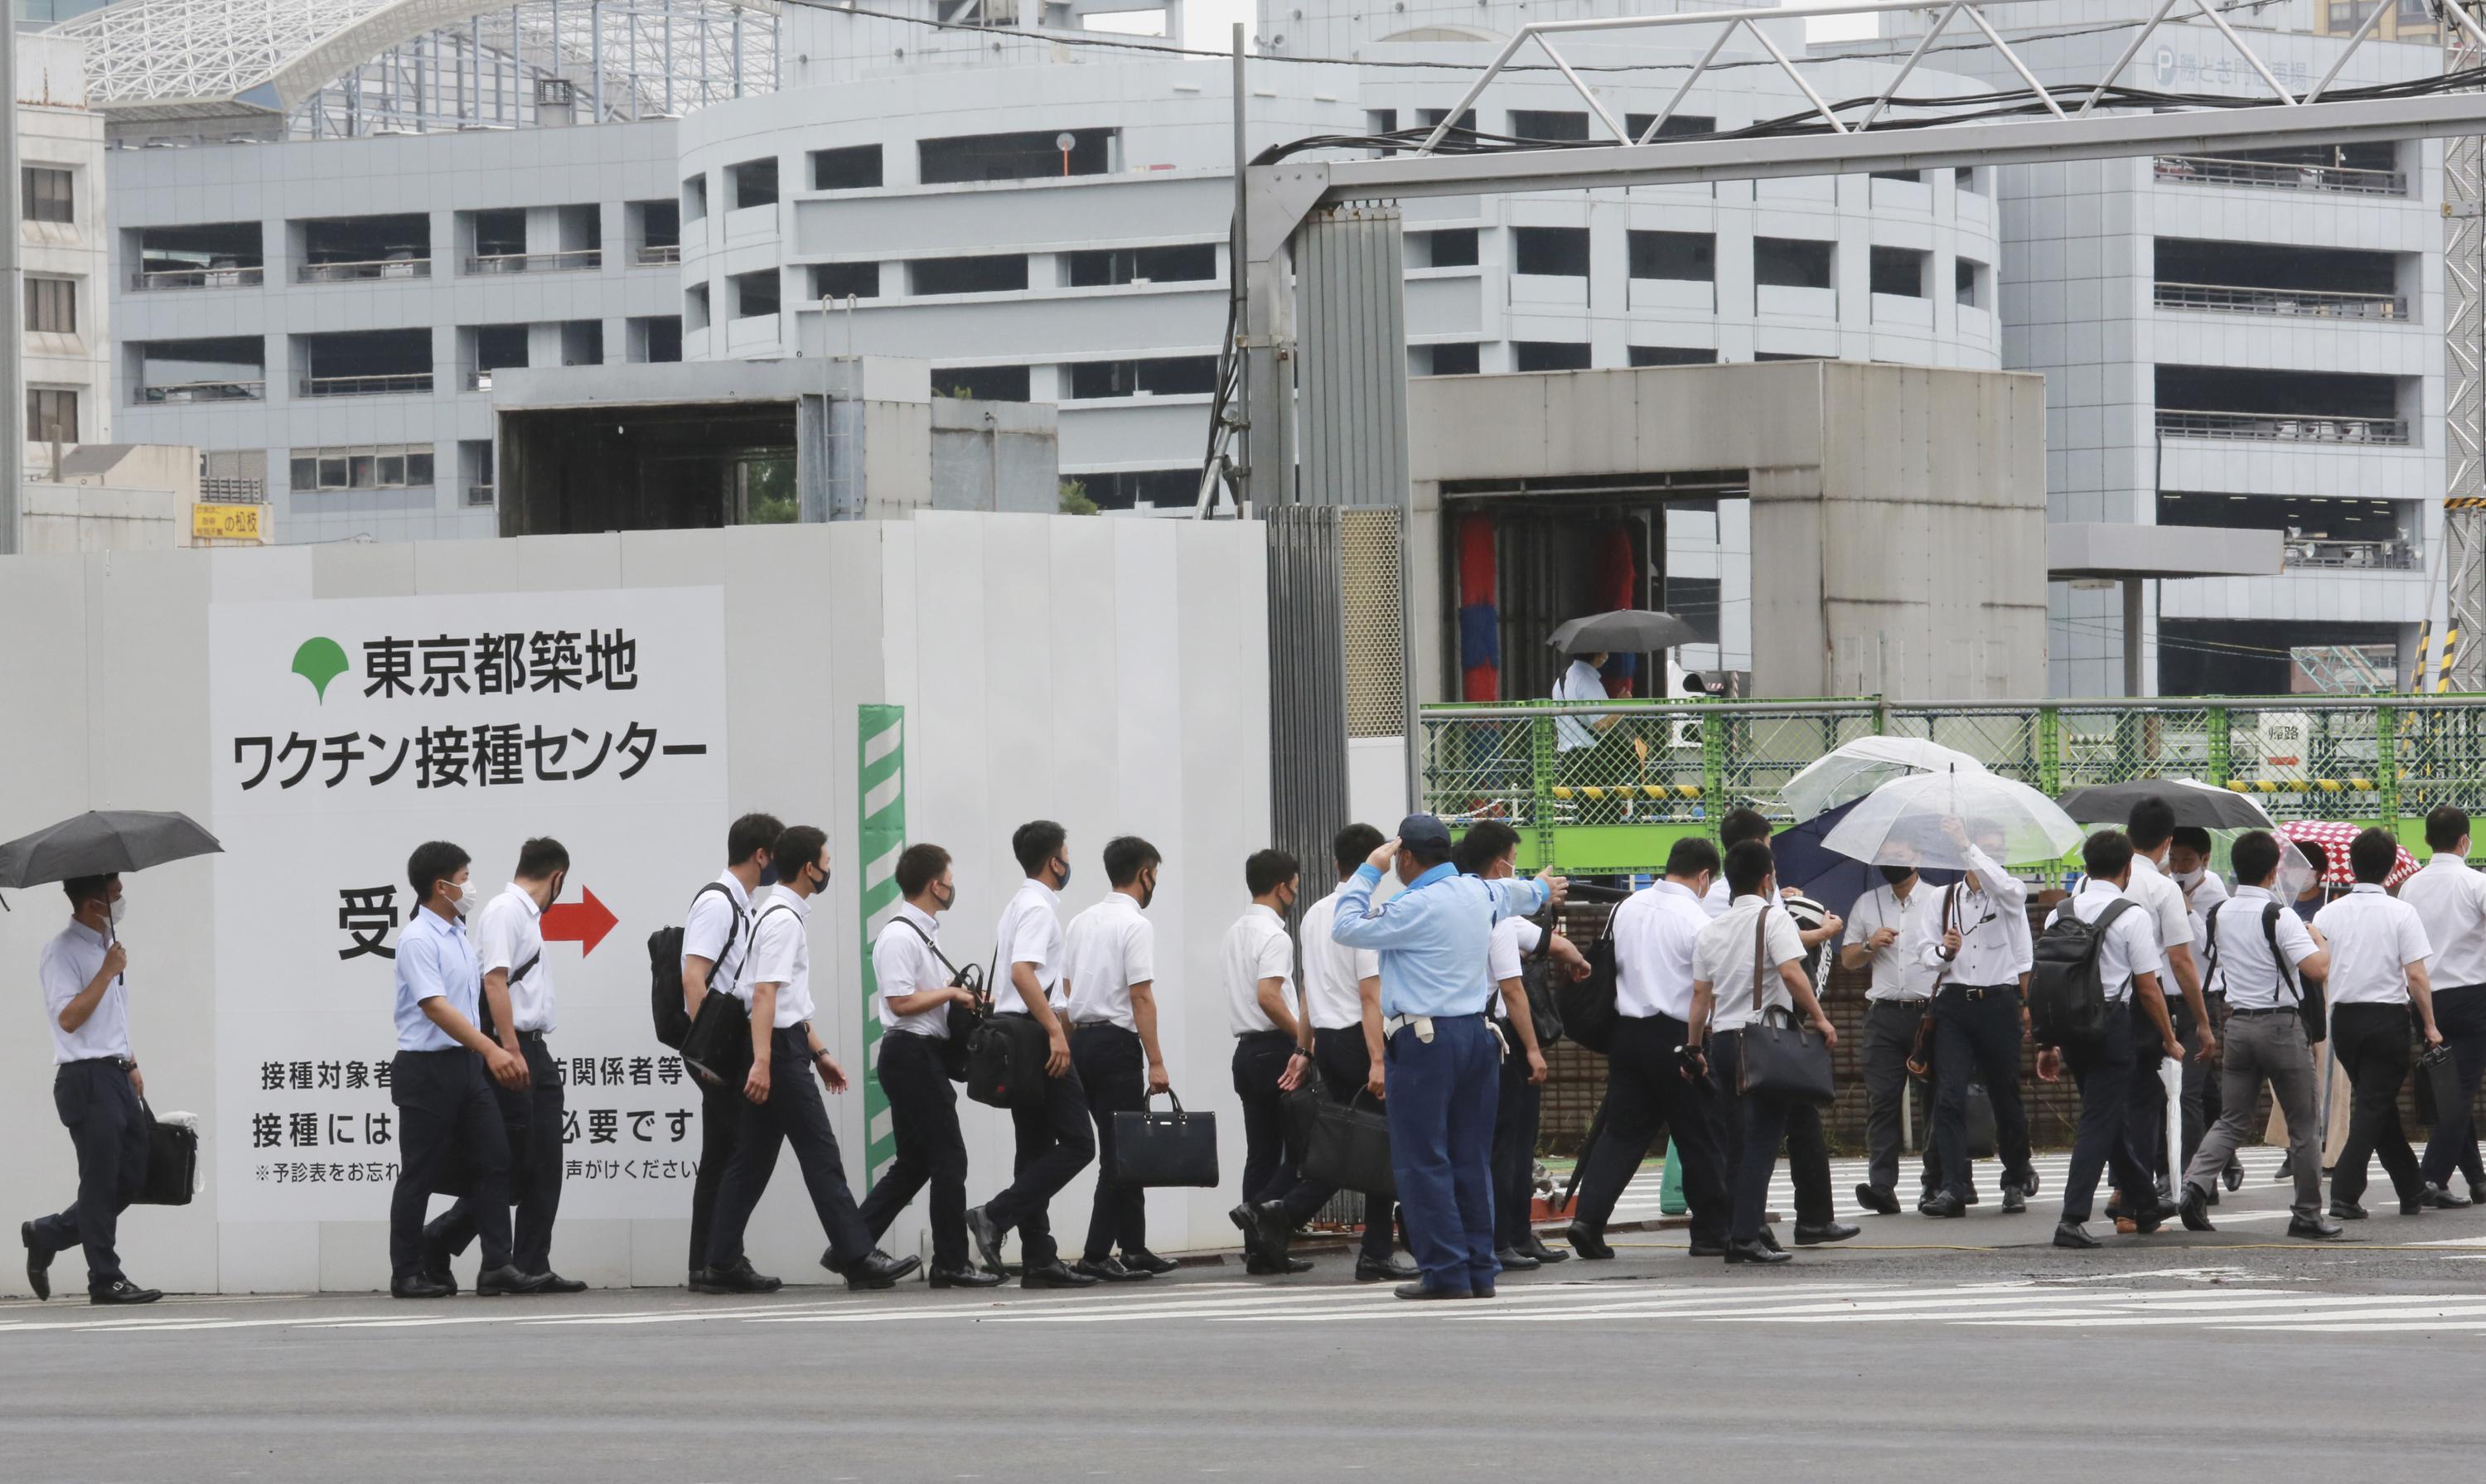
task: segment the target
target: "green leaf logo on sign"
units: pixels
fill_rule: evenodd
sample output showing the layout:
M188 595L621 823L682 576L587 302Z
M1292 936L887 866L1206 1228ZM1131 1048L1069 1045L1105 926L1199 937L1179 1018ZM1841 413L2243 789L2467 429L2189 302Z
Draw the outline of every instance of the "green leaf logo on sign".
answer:
M304 642L295 651L290 671L309 680L323 703L325 689L332 680L351 668L347 655L338 643L326 637L317 637Z

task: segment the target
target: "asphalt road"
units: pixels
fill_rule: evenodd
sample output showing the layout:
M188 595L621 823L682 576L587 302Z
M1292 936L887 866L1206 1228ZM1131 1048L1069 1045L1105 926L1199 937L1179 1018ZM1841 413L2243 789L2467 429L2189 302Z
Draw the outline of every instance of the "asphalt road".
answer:
M1873 1218L1859 1240L1765 1272L1687 1259L1677 1234L1620 1237L1617 1260L1506 1276L1494 1302L1409 1305L1346 1280L1342 1259L1292 1279L1248 1279L1232 1265L1205 1264L1149 1283L1072 1294L797 1288L755 1301L649 1290L410 1305L370 1296L179 1300L128 1312L67 1302L0 1305L0 1476L12 1481L368 1480L711 1481L1257 1477L1910 1480L1963 1466L2034 1479L2177 1470L2193 1478L2359 1477L2380 1468L2473 1467L2470 1416L2424 1399L2447 1377L2486 1378L2486 1212L2377 1217L2353 1227L2354 1242L2316 1249L2279 1236L2279 1192L2259 1180L2219 1209L2227 1230L2113 1239L2101 1253L2055 1252L2047 1199L2024 1217Z

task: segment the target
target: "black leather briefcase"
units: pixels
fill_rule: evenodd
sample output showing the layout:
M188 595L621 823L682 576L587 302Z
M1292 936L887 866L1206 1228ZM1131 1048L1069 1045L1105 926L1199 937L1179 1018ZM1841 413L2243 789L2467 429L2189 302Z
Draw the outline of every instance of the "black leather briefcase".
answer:
M180 1206L190 1204L197 1184L198 1136L195 1127L157 1120L142 1101L142 1113L150 1123L150 1152L145 1182L133 1203Z
M1120 1111L1113 1113L1114 1157L1113 1178L1122 1184L1145 1187L1215 1187L1220 1183L1215 1113L1188 1113L1170 1089L1171 1113Z
M1367 1090L1359 1087L1348 1104L1326 1104L1316 1111L1301 1168L1305 1178L1359 1192L1379 1200L1395 1199L1395 1189L1387 1114L1377 1108L1361 1108L1356 1103L1370 1098Z
M2417 1058L2414 1066L2414 1098L2417 1122L2430 1127L2438 1125L2461 1108L2463 1103L2458 1072L2453 1055L2447 1045L2428 1049Z

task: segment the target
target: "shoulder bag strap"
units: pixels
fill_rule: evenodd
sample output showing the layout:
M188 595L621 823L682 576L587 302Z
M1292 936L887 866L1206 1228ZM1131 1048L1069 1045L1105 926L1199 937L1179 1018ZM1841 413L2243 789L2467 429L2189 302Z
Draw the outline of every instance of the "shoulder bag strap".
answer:
M2279 983L2288 988L2293 998L2300 1005L2303 1002L2303 990L2277 940L2276 929L2282 904L2274 900L2265 905L2262 915L2263 929L2277 969Z
M1755 931L1753 984L1754 1010L1753 1023L1759 1024L1763 1017L1764 1004L1763 980L1766 953L1767 923L1772 905L1765 900L1755 918Z
M718 959L712 961L710 973L712 980L716 970L723 967L725 954L732 950L738 939L743 914L733 909L731 890L723 882L711 881L705 884L694 894L694 909L701 898L711 893L716 893L727 896L730 915L729 936L720 947ZM740 965L735 964L737 978Z
M916 935L951 976L951 984L957 987L965 975L948 960L932 938L909 919L899 917L892 920L895 924L904 926Z

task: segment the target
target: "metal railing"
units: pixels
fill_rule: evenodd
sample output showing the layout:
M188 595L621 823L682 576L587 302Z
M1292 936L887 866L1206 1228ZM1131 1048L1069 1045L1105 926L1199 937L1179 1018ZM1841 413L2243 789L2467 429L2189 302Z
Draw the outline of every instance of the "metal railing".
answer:
M133 273L130 287L135 291L261 286L264 280L264 268L261 265L145 270Z
M428 278L431 270L429 260L408 258L369 261L310 262L297 265L296 282L314 283Z
M2172 409L2161 407L2156 414L2156 430L2168 435L2215 439L2404 446L2411 443L2411 426L2407 419Z
M2409 194L2405 172L2333 165L2288 164L2216 156L2163 155L2154 157L2154 174L2159 180L2220 185L2323 191L2368 195L2405 196Z
M471 255L464 259L463 271L471 275L483 275L594 269L601 266L602 257L600 247L541 253Z
M2159 281L2155 287L2155 306L2164 309L2314 317L2407 321L2410 317L2407 298L2398 295L2325 290L2239 287Z
M261 480L243 477L207 476L200 481L200 500L206 503L224 504L265 504L264 482Z
M635 259L637 265L646 266L672 265L680 263L681 250L678 243L642 245L636 250Z
M230 400L262 400L264 397L264 380L208 380L196 382L143 386L137 389L138 403L144 405Z
M2284 544L2284 565L2291 568L2330 568L2382 570L2414 570L2420 564L2415 542L2401 538L2367 540L2336 539L2313 539L2289 537Z
M1778 791L1792 775L1839 744L1876 733L1926 738L1974 756L1992 771L2054 794L2081 786L2153 777L2189 777L2255 795L2275 818L2414 819L2438 803L2486 808L2486 696L2327 697L2302 696L2200 700L2117 699L1899 704L1871 698L1784 701L1637 701L1425 705L1419 715L1423 806L1450 820L1503 819L1525 831L1614 825L1590 853L1604 869L1654 869L1680 830L1639 830L1640 825L1708 827L1727 809L1745 804L1788 820ZM1532 858L1557 860L1559 845L1548 837Z
M416 372L321 376L312 375L300 379L298 395L311 398L427 393L432 390L433 377L430 371Z

